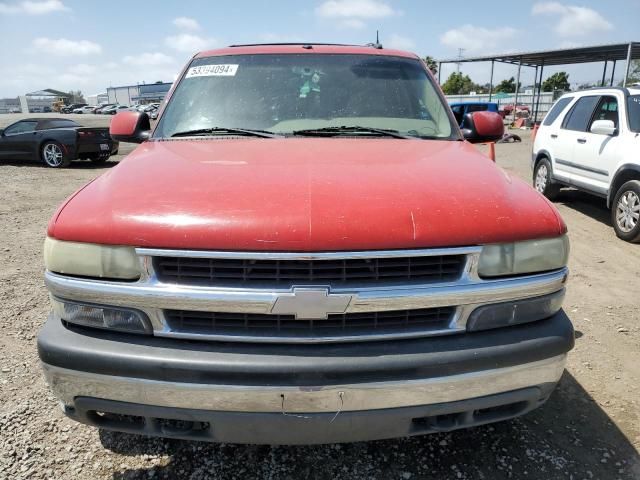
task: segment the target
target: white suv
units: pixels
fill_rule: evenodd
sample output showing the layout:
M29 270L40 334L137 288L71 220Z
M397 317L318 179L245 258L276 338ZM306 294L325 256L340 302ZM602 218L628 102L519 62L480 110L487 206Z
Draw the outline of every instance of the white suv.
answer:
M539 129L533 147L532 163L534 188L551 200L557 196L561 187L568 186L605 198L612 211L612 223L616 233L621 239L632 242L640 242L640 88L600 88L566 94L559 99L546 116Z

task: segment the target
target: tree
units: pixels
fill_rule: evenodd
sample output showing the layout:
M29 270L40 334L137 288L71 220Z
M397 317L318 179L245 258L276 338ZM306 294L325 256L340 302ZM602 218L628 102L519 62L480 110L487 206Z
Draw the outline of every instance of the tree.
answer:
M629 70L629 74L627 78L627 85L628 85L640 82L640 60L632 60Z
M542 84L542 90L545 92L551 92L556 90L565 91L570 91L569 75L565 72L557 72L546 79Z
M86 103L86 101L84 97L82 92L80 90L76 91L71 90L67 93L71 96L70 101L72 103Z
M468 94L473 91L479 92L482 91L482 87L473 82L468 75L465 75L459 72L453 72L442 86L443 92L448 95L464 94Z
M433 57L429 56L426 56L423 60L427 66L434 76L437 76L438 70L438 64Z
M511 78L503 80L495 87L495 92L511 93L515 93L516 89L516 84L515 79L516 78L512 77Z

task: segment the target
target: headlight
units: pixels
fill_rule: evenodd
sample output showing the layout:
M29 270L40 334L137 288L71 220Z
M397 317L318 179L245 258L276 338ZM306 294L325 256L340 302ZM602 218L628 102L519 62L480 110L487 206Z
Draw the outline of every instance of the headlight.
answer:
M53 311L55 316L60 319L73 324L90 327L111 330L133 333L146 334L150 334L152 330L151 326L146 316L141 312L133 310L115 307L91 305L72 302L55 298L52 298Z
M478 272L480 277L494 277L548 271L562 268L567 265L569 250L569 241L565 234L564 236L547 239L532 240L505 244L485 245L482 249L479 261Z
M49 271L64 274L91 277L132 280L140 277L140 270L137 256L133 247L100 245L96 244L62 241L47 237L44 246L44 258L45 266Z

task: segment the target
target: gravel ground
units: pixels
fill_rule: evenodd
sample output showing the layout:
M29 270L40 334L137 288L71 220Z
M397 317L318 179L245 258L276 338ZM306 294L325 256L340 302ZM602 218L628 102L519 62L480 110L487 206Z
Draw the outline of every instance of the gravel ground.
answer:
M515 478L548 479L640 479L640 411L638 386L640 378L640 320L638 295L635 291L640 275L640 247L616 240L604 202L574 191L565 192L557 205L568 224L572 243L571 279L564 307L576 326L577 340L561 384L546 405L520 419L453 433L365 443L303 447L220 445L146 438L111 433L77 424L64 417L41 375L36 349L36 336L48 312L48 301L42 278L42 245L47 221L59 203L84 183L115 166L115 161L99 168L82 161L65 170L49 170L36 163L0 161L0 229L2 241L0 245L0 348L0 479L74 479L203 478L317 479L492 479ZM510 172L528 178L531 143L525 131L522 144L498 145L498 163ZM109 118L85 114L77 119L86 125L107 125ZM1 115L1 128L16 120L19 115ZM124 144L119 151L124 155L132 148Z

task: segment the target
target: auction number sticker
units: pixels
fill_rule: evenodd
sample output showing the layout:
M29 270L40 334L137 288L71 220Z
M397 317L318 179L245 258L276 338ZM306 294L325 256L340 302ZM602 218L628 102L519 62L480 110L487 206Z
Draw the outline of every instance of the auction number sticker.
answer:
M202 65L189 68L186 74L185 78L208 76L235 76L238 69L239 64L216 64L214 65Z

